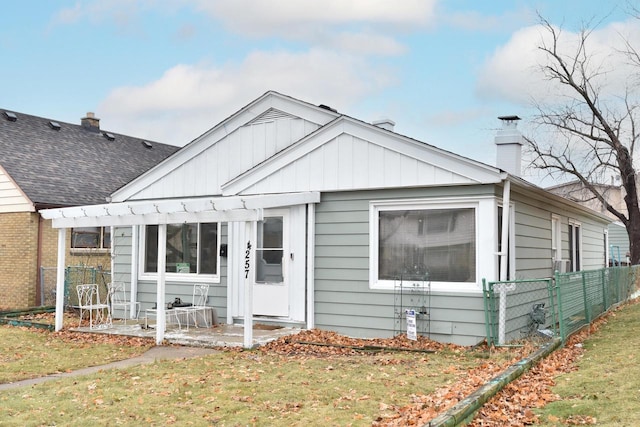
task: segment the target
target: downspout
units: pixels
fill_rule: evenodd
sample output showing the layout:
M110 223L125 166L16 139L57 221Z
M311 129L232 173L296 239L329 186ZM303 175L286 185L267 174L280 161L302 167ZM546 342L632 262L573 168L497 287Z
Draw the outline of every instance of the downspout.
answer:
M43 281L41 265L42 261L42 236L43 224L44 220L39 213L35 213L38 217L38 229L36 259L36 305L40 306L44 304L44 281Z
M501 246L501 250L499 254L501 260L500 265L499 280L504 283L507 279L508 267L507 263L509 251L508 250L508 240L509 232L508 227L509 223L510 187L510 181L505 177L503 184L503 197ZM497 289L500 295L499 318L498 343L504 346L506 338L506 301L507 291L514 290L515 284L502 283L494 287L494 293Z
M508 253L509 255L508 246L509 242L508 242L510 218L510 182L506 177L503 182L503 196L502 198L503 202L502 219L501 242L501 250L499 254L501 258L499 277L499 281L506 281L508 272Z

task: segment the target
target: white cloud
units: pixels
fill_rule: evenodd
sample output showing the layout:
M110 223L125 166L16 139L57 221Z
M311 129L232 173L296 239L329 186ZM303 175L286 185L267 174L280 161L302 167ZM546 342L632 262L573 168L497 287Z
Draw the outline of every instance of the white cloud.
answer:
M316 31L321 27L334 27L347 24L361 23L371 25L387 25L403 28L410 26L421 26L433 19L436 0L404 0L400 3L396 0L326 0L322 1L312 0L274 0L270 1L240 0L229 1L223 0L193 0L198 7L215 18L222 20L229 29L236 32L255 36L305 34Z
M97 110L105 128L115 129L119 132L177 145L184 145L268 90L275 90L315 104L326 104L343 111L352 103L394 83L392 72L355 56L315 49L299 54L284 52L253 52L241 64L231 63L220 66L203 64L195 65L178 65L168 70L158 79L143 86L121 87L112 91Z
M271 1L239 0L230 1L220 0L192 0L195 5L214 19L220 20L229 31L248 37L277 37L289 40L302 41L320 47L364 54L393 55L404 53L406 49L395 38L398 34L428 25L435 17L435 6L438 0L404 0L400 2L393 0L323 0L275 0Z
M550 46L551 40L548 32L540 26L533 26L516 31L506 45L499 47L487 61L479 75L477 83L477 93L481 98L504 100L526 105L533 99L543 102L552 102L560 100L568 92L545 78L540 67L549 60L539 48L543 42ZM622 34L636 46L640 46L640 23L636 20L612 24L592 32L587 41L587 53L590 57L589 62L590 72L598 71L601 75L592 82L602 88L601 92L604 96L623 95L628 79L638 71L631 68L626 60L620 53L624 46L621 36ZM559 51L568 58L572 57L580 40L578 33L564 30L560 33Z
M380 55L385 56L400 55L407 52L407 48L392 38L377 34L365 33L342 33L335 36L330 36L326 38L325 43L328 47L347 52L351 52L364 55Z
M83 17L84 13L84 9L81 4L78 2L72 7L62 9L53 17L52 21L52 25L65 25L74 23L78 21Z
M468 31L481 31L485 32L502 31L519 28L526 23L530 23L535 18L535 14L530 10L522 8L514 11L510 10L499 15L488 15L475 11L469 10L461 12L453 12L444 14L443 19L451 25L457 28Z

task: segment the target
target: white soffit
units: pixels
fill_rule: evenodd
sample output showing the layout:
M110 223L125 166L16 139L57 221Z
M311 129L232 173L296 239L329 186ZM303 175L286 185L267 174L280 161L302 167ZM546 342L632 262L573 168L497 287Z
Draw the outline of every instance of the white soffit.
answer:
M43 218L53 220L53 228L63 228L97 226L119 226L153 224L169 224L189 222L217 222L254 221L262 219L262 210L264 209L313 203L318 203L320 199L320 193L314 192L295 193L247 196L192 198L127 202L40 210Z
M345 116L342 116L312 134L272 157L266 161L222 186L223 194L228 195L256 192L271 193L298 191L301 187L315 191L348 190L436 185L479 184L500 182L501 176L499 169L376 127ZM417 166L413 176L405 173L406 177L401 179L382 180L378 179L388 162L384 154L367 159L362 144L374 147L398 157L398 176L404 173L403 167L413 161ZM317 162L303 160L314 152L323 148L332 150L333 161ZM341 149L338 140L342 135L347 135L359 141L360 147ZM368 175L372 178L364 181L356 176L351 183L340 178L341 174L340 167L359 176ZM336 184L314 181L314 176L335 176ZM344 161L345 156L351 156L352 162ZM346 166L339 166L341 158ZM359 173L355 172L356 167L361 169ZM293 168L298 169L294 174ZM304 187L305 182L310 183Z
M322 126L339 116L339 114L293 98L275 92L269 91L211 129L156 166L112 194L112 201L119 202L127 200L156 182L174 170L200 154L238 128L259 118L271 110L275 110L282 114L286 114L299 117Z

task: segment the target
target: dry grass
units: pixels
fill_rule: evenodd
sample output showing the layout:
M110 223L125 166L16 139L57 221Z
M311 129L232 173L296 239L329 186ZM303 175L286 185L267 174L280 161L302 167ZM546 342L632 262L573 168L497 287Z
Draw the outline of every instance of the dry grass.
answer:
M601 325L598 331L583 343L585 352L577 365L577 370L558 377L553 391L558 394L561 400L548 404L541 413L545 425L574 424L595 424L605 426L631 426L640 425L640 392L640 365L637 360L640 349L640 304L635 303L614 312L607 318L606 324Z
M17 426L63 425L82 426L92 423L123 425L153 424L208 425L232 426L245 425L289 426L296 425L370 425L377 419L390 419L395 410L415 404L417 397L455 384L473 369L481 369L489 357L492 362L505 362L513 356L506 353L490 355L458 348L444 348L436 353L406 352L353 352L349 354L315 355L306 353L288 354L271 351L226 351L195 359L163 361L120 370L103 371L96 374L53 381L26 388L20 388L0 393L0 418L2 425ZM47 354L46 360L55 366L68 366L68 359L82 359L80 364L86 366L89 360L100 360L113 353L120 354L120 348L100 353L95 345L64 353ZM41 336L26 348L37 354L47 345ZM25 341L39 334L20 330Z
M8 326L0 326L0 341L2 348L0 355L0 383L4 383L87 367L105 364L139 355L152 346L152 342L140 340L104 339L97 341L93 335L72 334L65 332L58 333L41 330Z

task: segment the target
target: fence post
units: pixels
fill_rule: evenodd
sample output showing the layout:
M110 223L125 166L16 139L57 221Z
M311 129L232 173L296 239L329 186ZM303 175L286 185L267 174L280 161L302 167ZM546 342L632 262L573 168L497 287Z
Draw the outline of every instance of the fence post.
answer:
M486 329L487 345L490 346L493 344L493 339L491 334L491 330L489 310L489 293L487 289L487 283L485 278L482 279L483 291L483 298L485 313L485 323Z
M588 324L592 323L591 322L591 318L588 300L588 296L587 293L585 271L581 272L582 278L583 298L584 300L585 316Z
M554 275L555 276L556 296L557 294L558 304L559 324L560 334L563 344L566 339L566 328L564 316L562 306L562 295L559 278L560 274L557 270Z
M607 283L605 280L606 272L607 274L606 268L603 268L601 272L602 291L603 299L603 312L604 312L609 308L608 303L607 292L608 288Z
M553 328L554 335L558 334L556 319L556 307L554 299L554 295L553 283L554 279L547 279L547 288L549 297L551 313L551 324Z
M498 291L500 300L499 302L498 339L498 343L501 345L505 344L506 338L506 320L507 298L507 293L516 289L515 283L500 282L498 283L494 283L493 290L494 295Z

